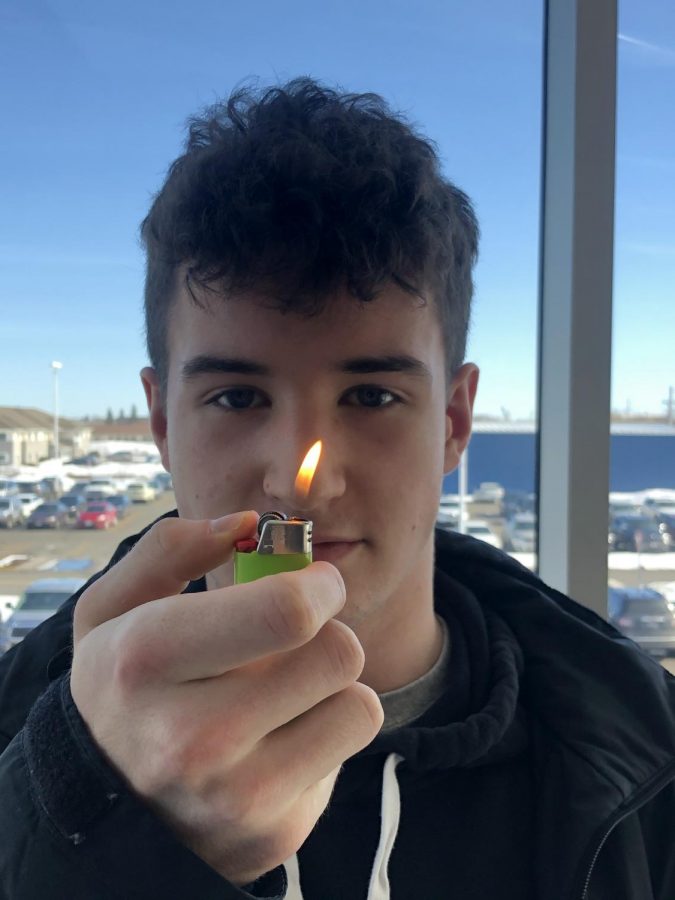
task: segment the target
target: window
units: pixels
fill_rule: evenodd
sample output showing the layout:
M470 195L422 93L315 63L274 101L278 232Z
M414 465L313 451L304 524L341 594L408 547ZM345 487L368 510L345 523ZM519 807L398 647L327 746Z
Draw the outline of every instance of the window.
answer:
M673 361L675 258L675 130L671 111L675 94L675 10L668 4L643 5L633 0L620 3L618 46L618 104L611 439L608 558L610 592L614 590L625 598L622 614L612 620L657 656L675 653L675 619L669 606L675 597L675 366ZM675 659L665 659L665 664L675 672Z

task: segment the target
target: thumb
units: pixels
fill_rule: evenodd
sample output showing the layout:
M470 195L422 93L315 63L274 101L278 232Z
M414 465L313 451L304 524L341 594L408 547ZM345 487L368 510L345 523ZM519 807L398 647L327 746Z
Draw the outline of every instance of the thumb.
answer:
M159 520L134 546L131 551L85 591L78 600L74 611L73 632L75 644L97 626L149 601L181 593L189 581L197 579L228 560L237 541L254 536L259 515L253 511L237 512L215 520L191 520L172 517Z

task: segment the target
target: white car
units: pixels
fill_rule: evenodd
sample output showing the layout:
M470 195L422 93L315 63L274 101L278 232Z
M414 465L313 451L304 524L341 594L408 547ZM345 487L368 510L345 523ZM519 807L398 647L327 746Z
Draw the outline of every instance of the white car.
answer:
M108 496L112 496L118 493L118 486L112 479L95 479L88 482L85 488L85 498L98 500Z
M137 481L129 483L127 486L126 492L132 502L137 503L155 500L156 496L156 492L154 488L146 482Z
M448 494L441 497L437 516L437 525L444 529L456 529L460 519L460 513L461 505L459 495ZM467 507L472 498L471 496L465 496L464 511L463 517L465 521L468 519Z
M501 538L489 526L484 520L468 520L464 526L464 533L485 542L498 549L502 549L503 545Z
M24 519L27 519L30 514L39 506L43 503L43 498L34 493L28 492L18 494L18 497L21 503Z
M56 578L52 579L43 579L32 583L28 586L6 623L9 645L11 646L19 642L35 627L55 613L63 603L85 584L85 580L73 578Z
M516 552L523 552L527 553L535 552L536 546L536 518L534 514L530 513L522 513L516 515L506 524L504 534L506 549Z

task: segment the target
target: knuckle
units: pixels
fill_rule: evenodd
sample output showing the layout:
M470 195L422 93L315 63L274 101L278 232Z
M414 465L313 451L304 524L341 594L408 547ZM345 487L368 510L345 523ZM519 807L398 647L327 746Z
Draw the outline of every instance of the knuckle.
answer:
M271 631L285 643L297 644L304 643L316 634L321 624L315 607L302 590L298 581L283 574L275 578L276 583L265 607L266 622Z
M375 692L363 684L356 682L344 690L348 698L350 706L354 713L354 721L360 723L363 729L369 733L376 733L382 726L384 716L381 704Z
M158 671L161 665L157 645L148 639L141 628L136 627L139 616L135 615L130 617L116 637L113 655L113 666L112 679L113 683L122 696L128 696L134 694L151 680L156 680Z
M236 825L245 832L253 832L257 830L259 821L269 807L269 803L266 803L266 786L263 779L258 775L246 777L239 777L231 780L225 801L225 818L231 823Z
M164 559L174 557L184 543L185 536L182 524L177 518L166 518L160 520L153 525L150 532L155 540L158 555Z
M330 675L340 683L355 681L362 672L365 662L365 655L362 647L353 631L338 621L330 620L319 632L322 654Z

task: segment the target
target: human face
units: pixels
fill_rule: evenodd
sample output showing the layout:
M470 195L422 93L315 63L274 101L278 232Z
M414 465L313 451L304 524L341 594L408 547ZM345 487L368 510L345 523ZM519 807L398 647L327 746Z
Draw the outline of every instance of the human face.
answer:
M165 398L152 369L142 372L150 409L152 429L165 466L172 474L179 514L189 519L214 518L240 509L277 510L313 520L314 558L333 562L346 580L347 602L340 618L353 626L432 602L433 534L443 474L454 468L468 440L477 369L464 365L447 390L441 329L432 303L423 304L393 285L371 302L359 304L348 295L336 297L322 314L309 318L279 312L251 297L212 298L201 308L182 290L172 305L168 337L169 365ZM307 498L295 494L296 473L309 447L320 438L324 450ZM231 584L231 568L228 564L208 575L209 586Z

